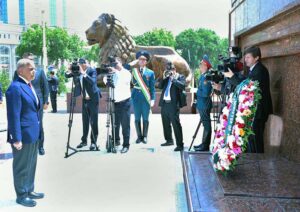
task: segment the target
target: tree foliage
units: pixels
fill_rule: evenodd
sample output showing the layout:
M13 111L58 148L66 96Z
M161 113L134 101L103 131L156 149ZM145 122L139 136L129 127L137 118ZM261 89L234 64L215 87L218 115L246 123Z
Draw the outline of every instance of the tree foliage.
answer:
M85 45L83 41L76 35L69 35L67 31L62 28L56 27L54 28L46 28L46 38L47 54L49 63L56 63L60 60L68 60L74 58L82 57L85 53L83 49L84 45ZM42 56L43 32L43 28L39 25L32 25L28 30L22 33L22 37L21 41L16 50L16 52L20 57L26 52L30 52L37 56Z
M199 66L200 61L201 61L204 54L208 54L210 61L214 67L218 64L218 55L221 54L227 56L228 39L221 39L214 31L200 28L201 29L188 29L182 32L176 36L176 48L187 61L193 69Z
M176 42L173 34L171 31L167 31L166 29L160 29L156 28L151 31L143 33L145 34L139 35L134 37L136 44L146 46L164 46L175 47Z

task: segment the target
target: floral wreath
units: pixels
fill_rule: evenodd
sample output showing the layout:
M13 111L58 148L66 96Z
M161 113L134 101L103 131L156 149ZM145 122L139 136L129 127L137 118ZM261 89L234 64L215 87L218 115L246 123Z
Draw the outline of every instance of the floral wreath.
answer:
M252 81L249 79L245 79L242 83L238 85L234 92L230 96L226 106L223 108L222 113L220 117L220 121L217 126L217 130L216 131L212 149L212 156L213 166L216 171L225 174L229 171L233 170L237 164L237 160L242 154L246 150L249 136L254 134L252 130L252 126L257 107L257 103L261 98L259 84L257 81Z

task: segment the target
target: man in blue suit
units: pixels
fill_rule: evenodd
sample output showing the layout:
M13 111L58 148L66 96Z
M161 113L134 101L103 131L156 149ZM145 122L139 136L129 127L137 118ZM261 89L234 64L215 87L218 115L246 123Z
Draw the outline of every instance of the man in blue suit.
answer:
M49 94L48 83L46 76L43 70L44 69L38 68L40 69L36 69L34 81L33 79L32 84L41 102L41 106L39 111L40 123L40 130L41 132L39 140L39 152L40 156L45 154L44 145L44 136L43 121L43 117L44 109L45 111L48 107L49 102L48 101ZM28 59L34 61L34 55L31 53L27 52L23 54L23 59ZM14 80L18 79L18 75L16 71L15 73Z
M31 83L35 76L35 66L32 60L26 59L21 59L17 65L17 79L11 83L6 93L7 107L8 131L8 136L7 141L11 143L13 155L13 169L14 185L17 197L16 201L17 203L27 207L34 207L37 203L32 199L40 199L44 197L44 193L38 193L34 192L34 183L37 160L38 142L40 135L39 110L41 103Z
M211 139L211 135L212 131L211 124L210 114L212 107L212 101L210 97L210 96L212 92L212 83L206 80L207 71L212 67L208 57L207 55L204 55L200 65L201 77L200 75L199 82L197 92L197 108L199 112L201 120L203 124L204 129L203 133L202 142L199 146L194 146L195 151L208 151Z
M147 143L147 139L149 124L149 119L150 107L154 107L155 97L155 76L154 72L146 67L148 61L149 61L150 57L149 53L145 51L141 51L136 54L136 58L138 59L138 67L137 72L133 71L133 78L132 80L133 84L132 95L131 95L134 108L135 121L135 125L138 138L137 137L136 143L142 142L146 144ZM141 126L141 116L143 119L143 131L142 133Z
M97 73L95 69L91 67L85 59L79 59L80 73L80 78L79 76L80 83L79 87L82 95L82 114L83 130L83 134L81 140L83 141L76 148L81 148L87 145L87 138L89 131L89 127L91 124L91 141L90 150L94 150L98 149L97 145L98 129L98 121L99 103L101 95L99 88L97 86ZM68 73L70 74L66 74L67 77L71 77L73 73ZM76 95L78 97L78 91L75 91Z

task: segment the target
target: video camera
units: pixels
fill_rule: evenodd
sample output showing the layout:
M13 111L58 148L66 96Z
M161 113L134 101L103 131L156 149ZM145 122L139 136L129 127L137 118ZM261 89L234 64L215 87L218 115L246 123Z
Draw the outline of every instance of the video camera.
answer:
M71 72L74 77L79 76L80 76L80 69L77 57L76 59L74 59L71 65Z
M232 46L234 47L229 47L229 49L230 57L226 58L220 54L218 58L220 62L221 60L222 62L222 64L218 65L218 71L224 72L228 72L228 68L232 70L232 72L239 72L243 69L243 65L240 61L240 60L242 57L242 53L240 47Z
M110 56L108 58L109 63L107 64L100 64L102 65L98 68L96 68L97 72L97 75L108 75L113 74L110 69L111 68L115 68L117 64L116 57Z
M106 86L114 88L115 86L114 87L113 75L116 73L111 71L111 68L115 68L118 63L116 59L116 57L110 56L108 58L108 64L100 64L102 65L98 68L96 68L97 74L98 75L105 75L107 80Z
M233 74L234 73L240 72L243 68L243 64L239 61L242 57L242 53L240 47L233 46L228 48L230 57L226 58L220 54L218 58L220 62L221 60L222 62L222 64L220 64L217 66L217 70L210 69L206 75L206 80L211 81L218 84L224 82L224 77L223 73L226 72L228 72L228 68L232 70Z

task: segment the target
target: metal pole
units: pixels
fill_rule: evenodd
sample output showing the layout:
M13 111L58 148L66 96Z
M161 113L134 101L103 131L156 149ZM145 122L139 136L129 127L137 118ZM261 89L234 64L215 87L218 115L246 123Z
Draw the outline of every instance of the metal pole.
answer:
M43 69L46 74L48 64L47 55L46 39L46 23L44 18L44 14L45 12L46 11L42 10L42 19L43 35L43 50L42 48L43 52Z

